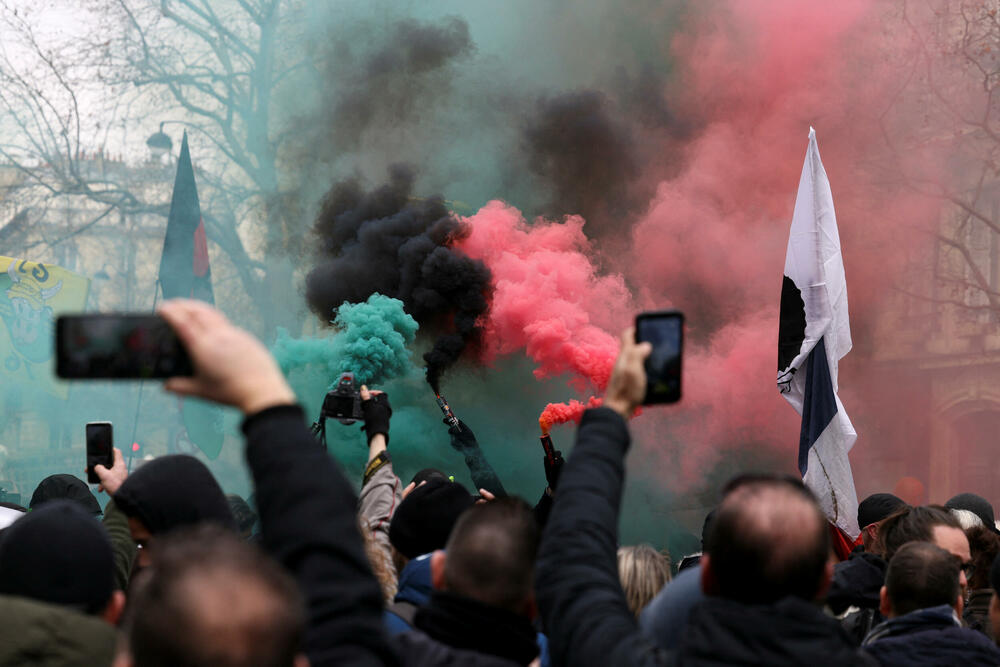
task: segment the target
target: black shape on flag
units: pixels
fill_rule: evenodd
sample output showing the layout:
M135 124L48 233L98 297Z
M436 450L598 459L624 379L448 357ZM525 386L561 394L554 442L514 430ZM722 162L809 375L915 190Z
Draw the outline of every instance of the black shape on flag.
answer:
M805 305L800 290L788 276L783 276L779 320L778 359L778 373L786 370L800 352L805 337L806 323Z

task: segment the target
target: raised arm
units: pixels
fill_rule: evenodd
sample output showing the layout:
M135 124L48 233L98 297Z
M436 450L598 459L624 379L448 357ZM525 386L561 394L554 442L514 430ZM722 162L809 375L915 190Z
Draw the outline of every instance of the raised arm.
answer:
M167 301L159 312L179 335L195 366L195 377L169 379L166 389L182 394L195 395L239 408L245 415L246 455L255 484L264 548L295 576L306 600L308 617L305 648L311 665L393 665L398 664L383 633L381 621L381 592L366 559L356 521L357 499L342 471L312 437L293 393L265 347L250 334L230 324L220 312L200 301Z
M588 410L582 419L574 448L559 479L559 488L542 540L536 573L536 590L554 664L585 667L604 665L656 665L665 663L667 656L641 635L635 618L630 611L620 584L617 570L618 522L624 479L624 461L630 442L626 420L641 401L645 390L644 358L649 354L648 345L636 346L630 329L622 338L622 349L607 390L604 407Z

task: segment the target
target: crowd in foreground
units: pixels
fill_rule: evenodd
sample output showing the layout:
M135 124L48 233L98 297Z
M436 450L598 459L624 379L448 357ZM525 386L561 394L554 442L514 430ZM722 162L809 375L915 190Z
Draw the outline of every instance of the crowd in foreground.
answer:
M617 531L631 416L645 395L644 359L650 352L627 332L602 405L585 413L570 457L547 462L547 486L535 506L507 494L464 423L451 427L452 445L464 454L479 497L438 470L424 469L405 485L395 474L389 452L391 408L385 393L361 390L369 454L359 497L341 469L313 437L292 392L264 346L204 303L173 300L160 310L189 350L196 375L169 380L166 389L234 406L244 413L245 455L254 485L253 509L240 497L227 497L204 465L189 455L163 456L129 474L119 451L111 468L95 467L109 501L103 511L85 484L70 475L55 475L40 484L28 506L0 508L0 611L0 665L89 665L199 667L303 667L307 665L882 665L1000 665L1000 535L989 502L968 493L940 506L909 506L890 494L871 495L858 507L862 541L846 561L834 557L830 526L812 495L797 478L762 474L731 479L704 525L702 553L684 559L673 580L666 556L650 547L619 547Z

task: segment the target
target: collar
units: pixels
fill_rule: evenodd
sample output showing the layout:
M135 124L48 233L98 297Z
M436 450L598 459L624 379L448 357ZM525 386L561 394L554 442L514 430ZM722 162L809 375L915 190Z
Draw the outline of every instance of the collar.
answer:
M443 591L435 591L428 605L419 610L415 618L414 625L433 638L454 648L469 650L508 659L526 665L533 661L539 654L535 629L528 618L505 610L490 606L467 597Z

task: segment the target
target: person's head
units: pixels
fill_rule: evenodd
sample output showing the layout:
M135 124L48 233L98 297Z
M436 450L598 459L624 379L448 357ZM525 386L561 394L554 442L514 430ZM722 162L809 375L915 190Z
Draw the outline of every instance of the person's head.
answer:
M982 590L990 588L990 569L994 560L1000 552L1000 537L981 524L964 530L969 543L972 562L971 577L967 571L968 585L971 590Z
M300 650L305 623L304 605L296 584L279 566L255 546L240 539L238 535L216 525L204 524L198 527L178 529L160 539L154 563L140 574L124 626L124 652L116 665L142 667L289 667L307 664Z
M72 475L66 474L54 474L42 480L36 488L29 502L29 508L33 510L38 508L48 502L59 499L69 500L77 503L87 512L92 515L99 515L103 512L98 502L85 482Z
M952 606L960 615L962 610L962 595L959 583L960 569L959 561L950 553L930 542L911 542L900 546L889 563L885 583L880 592L880 612L889 619L919 610L944 605Z
M245 539L249 539L252 535L253 528L257 521L257 516L248 503L240 496L236 494L227 494L226 498L240 534Z
M123 593L115 590L113 550L108 536L102 524L73 501L59 500L46 503L41 507L26 514L4 530L0 543L0 594L17 596L73 608L84 613L99 616L113 624L117 622L124 603Z
M959 579L963 592L967 589L968 583L965 569L971 566L971 557L968 540L957 519L948 511L941 507L927 506L915 506L905 508L885 519L879 529L879 541L883 557L890 562L900 547L909 542L930 542L954 555L959 561L962 568Z
M443 548L448 539L453 527L461 514L475 503L473 498L461 484L444 479L433 478L416 487L400 503L390 523L389 536L393 552L394 563L399 573L410 559Z
M168 455L150 461L129 476L114 495L114 502L128 518L132 538L139 546L138 565L143 568L150 564L154 538L177 528L210 522L236 531L236 524L224 493L206 466L196 458L186 455Z
M487 605L530 617L534 615L534 567L539 541L539 530L531 508L522 500L514 497L506 497L491 502L475 505L462 514L453 529L443 552L435 552L431 561L432 576L435 587L476 600Z
M740 479L738 484L731 483L710 527L702 560L702 586L707 594L749 603L770 603L789 596L812 600L824 595L833 570L829 560L830 540L827 522L815 499L799 480L759 475Z
M670 558L666 553L658 551L648 544L619 547L617 555L619 577L630 610L637 618L641 612L671 578L670 569Z
M867 497L859 503L857 514L858 525L861 531L864 548L866 552L877 552L877 536L880 523L890 515L906 506L903 500L890 493L876 493Z
M984 498L978 495L970 493L963 493L955 496L948 500L945 505L948 509L967 510L975 514L988 529L995 533L1000 533L995 524L994 509L990 502Z

